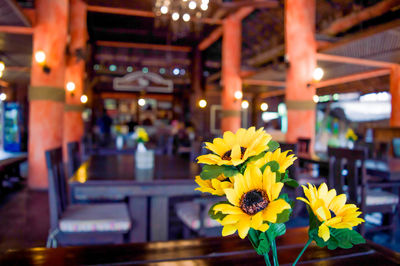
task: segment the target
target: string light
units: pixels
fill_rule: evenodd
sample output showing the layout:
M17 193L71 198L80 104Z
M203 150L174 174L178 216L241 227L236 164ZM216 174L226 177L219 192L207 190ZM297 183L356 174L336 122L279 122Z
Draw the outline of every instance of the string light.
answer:
M0 72L3 72L5 70L5 66L4 62L0 61Z
M168 7L166 6L162 6L160 10L162 14L167 14L168 12Z
M190 1L188 6L190 10L191 8L192 10L196 8L197 5L195 1Z
M319 101L319 96L318 95L314 95L313 97L313 101L316 103L320 102Z

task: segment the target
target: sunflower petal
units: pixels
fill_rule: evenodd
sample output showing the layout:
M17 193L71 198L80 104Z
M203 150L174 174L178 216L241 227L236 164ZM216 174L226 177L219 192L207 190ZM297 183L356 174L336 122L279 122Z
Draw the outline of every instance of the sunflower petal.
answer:
M224 191L229 202L234 205L237 206L239 205L239 202L240 198L238 198L237 194L236 194L234 189L228 188L229 189L225 189Z
M219 204L213 207L214 212L215 211L219 211L225 214L243 214L243 211L239 208L235 206L233 206L229 204Z
M247 235L250 228L250 217L246 215L247 216L242 216L242 217L237 224L237 227L239 235L243 240Z
M222 225L235 224L238 222L241 217L240 215L227 215L221 222Z
M229 225L225 225L222 230L222 236L227 236L235 233L237 229L236 225L231 225L231 224Z
M277 219L277 215L286 209L290 209L291 208L289 204L286 201L282 199L278 199L269 203L266 209L264 209L263 214L263 219L273 223L275 223Z
M325 242L329 240L330 236L330 234L329 227L323 223L319 228L318 232L318 236L322 238Z
M234 134L230 131L226 131L223 136L223 140L224 139L226 144L227 144L231 149L236 142L236 139Z

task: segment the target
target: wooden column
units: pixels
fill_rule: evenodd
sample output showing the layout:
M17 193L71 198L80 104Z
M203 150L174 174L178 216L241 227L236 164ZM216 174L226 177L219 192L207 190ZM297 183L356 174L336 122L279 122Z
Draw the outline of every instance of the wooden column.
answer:
M392 127L400 127L400 67L395 65L392 69L390 79L390 88L392 108L391 112L390 125Z
M286 101L288 112L288 131L286 135L286 142L297 142L298 137L311 138L312 144L315 136L315 104L312 99L316 91L314 87L308 85L312 80L312 73L316 66L316 52L315 29L315 19L316 5L315 0L285 0L285 32L286 52L289 62L289 66L287 73Z
M192 120L194 124L196 129L196 135L200 136L204 136L204 132L205 110L199 107L198 103L200 99L204 98L204 88L203 69L203 65L202 52L197 48L193 50L192 63L192 93L190 98L191 102L191 111L192 117L191 122Z
M67 143L76 141L80 141L84 133L82 115L83 106L80 101L80 98L83 93L84 87L85 63L84 56L86 53L87 29L86 16L86 4L81 0L71 0L70 15L70 32L69 55L67 62L65 81L65 85L69 82L74 82L75 86L75 91L72 93L66 91L66 102L64 116L64 134L63 138L64 154L64 161L67 161L68 157L67 150Z
M37 19L34 29L33 42L33 54L40 49L46 53L46 65L51 68L51 73L45 73L40 65L35 60L32 55L31 82L29 92L30 107L29 122L29 138L28 151L29 171L28 184L30 188L39 189L47 188L48 184L47 172L45 160L45 151L52 148L60 147L62 144L62 131L64 107L65 95L64 87L65 73L65 50L67 39L67 28L68 0L38 0L35 2Z
M223 87L221 103L222 101L222 117L221 126L222 132L229 131L237 132L235 131L240 128L241 124L240 112L241 110L241 100L236 100L233 94L237 91L242 91L242 84L240 76L241 50L241 20L234 16L230 16L224 20L223 25L222 54L222 82Z

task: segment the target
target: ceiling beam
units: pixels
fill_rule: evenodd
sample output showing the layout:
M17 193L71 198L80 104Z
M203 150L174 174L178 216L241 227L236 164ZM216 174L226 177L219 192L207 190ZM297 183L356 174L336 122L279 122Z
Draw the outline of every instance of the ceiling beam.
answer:
M4 33L17 34L28 35L32 35L33 33L33 28L31 27L14 26L10 26L0 25L0 32Z
M198 44L198 48L200 51L204 51L205 50L220 38L222 37L223 31L222 27L218 27L218 28L212 31L211 34L201 41L199 45Z
M96 45L101 46L111 47L128 48L142 49L157 50L166 51L187 52L191 52L192 48L189 46L180 46L166 45L156 44L136 43L121 42L107 41L96 41Z
M400 6L400 0L384 0L372 6L368 7L356 12L352 12L352 13L346 16L340 18L331 23L330 26L323 30L322 33L323 34L334 36L342 32L344 32L359 24L363 22L380 16L388 12L393 8Z
M222 25L216 29L212 31L210 35L203 39L198 46L199 51L203 51L205 50L220 38L222 37L223 33ZM233 18L241 20L248 16L248 15L254 11L254 7L243 7L238 10L238 11L231 15Z
M259 8L273 8L278 7L279 2L272 0L241 0L243 1L227 2L223 2L220 4L221 8L231 9L232 8L250 7Z
M318 50L321 52L328 51L335 48L340 47L349 43L362 39L367 38L373 35L389 30L400 27L400 19L397 19L390 22L373 27L351 35L352 36L342 38L342 39L329 45L327 45Z
M340 56L327 54L317 53L316 56L317 60L323 61L336 62L340 63L353 64L367 66L379 67L386 68L390 68L397 65L398 64L388 62L378 61L366 59L349 57L344 56Z
M286 83L284 81L280 81L264 80L258 80L248 79L244 79L242 80L243 84L248 85L268 86L275 87L286 87Z
M151 18L155 18L156 16L153 11L137 10L135 9L119 8L102 6L88 5L87 10L91 12L103 13L114 14L130 16L146 17ZM192 21L197 22L214 25L218 25L222 24L222 20L218 19L208 18L194 18L193 16Z
M387 75L390 75L391 71L391 69L379 69L377 70L370 71L359 73L353 74L345 76L340 77L318 82L317 83L313 83L312 86L316 88L320 88L335 85L351 82L356 81Z
M285 95L286 90L284 89L277 89L279 90L275 90L259 93L259 96L257 97L263 98L267 98L274 97L278 96Z

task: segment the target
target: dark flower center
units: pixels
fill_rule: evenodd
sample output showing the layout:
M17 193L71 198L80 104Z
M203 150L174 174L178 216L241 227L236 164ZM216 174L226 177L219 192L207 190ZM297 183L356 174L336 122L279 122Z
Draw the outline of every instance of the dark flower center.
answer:
M231 160L231 154L232 150L230 150L226 152L222 157L223 160ZM241 159L242 159L246 150L246 148L242 147L241 148Z
M243 195L240 201L240 207L242 211L249 215L253 215L261 211L267 207L269 202L266 193L262 190L260 190L256 189L258 190L253 190L248 192Z

